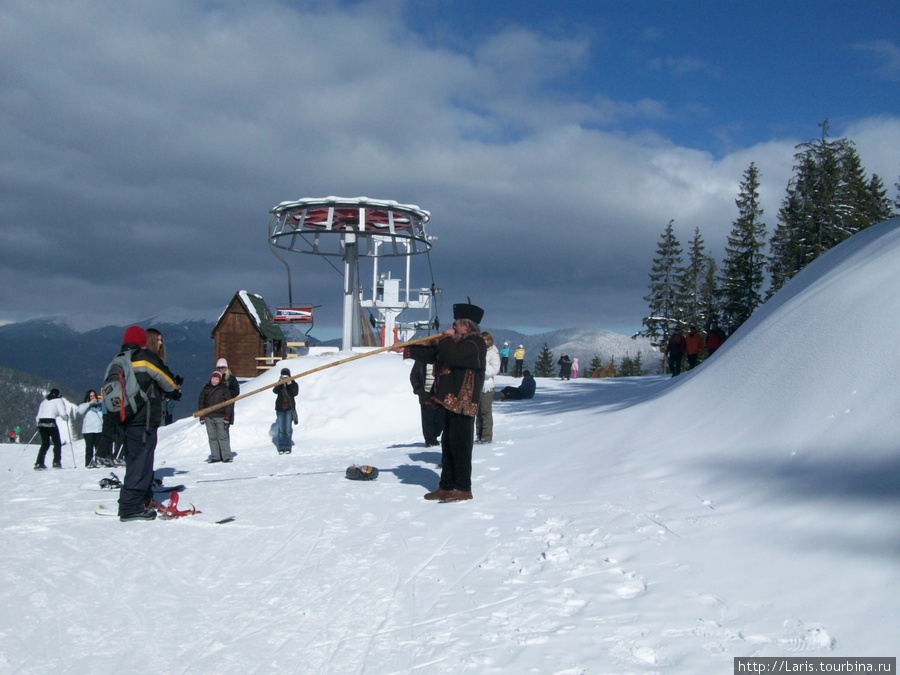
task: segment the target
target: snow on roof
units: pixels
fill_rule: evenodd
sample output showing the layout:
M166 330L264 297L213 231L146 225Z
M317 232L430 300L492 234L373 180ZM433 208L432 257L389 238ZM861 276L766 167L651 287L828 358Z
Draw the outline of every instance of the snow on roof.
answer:
M374 208L402 210L412 212L425 221L430 220L430 213L413 204L402 204L392 200L379 200L366 197L345 198L334 196L330 196L323 198L305 198L294 201L284 201L277 205L271 212L292 208L316 206L361 206Z

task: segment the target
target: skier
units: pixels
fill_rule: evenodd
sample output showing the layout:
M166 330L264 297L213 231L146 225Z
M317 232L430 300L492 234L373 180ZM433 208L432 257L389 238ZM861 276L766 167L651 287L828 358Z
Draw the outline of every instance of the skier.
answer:
M46 470L45 458L52 441L53 449L53 468L61 468L61 441L56 419L68 421L68 413L64 402L60 397L59 389L52 388L40 404L36 419L41 438L41 443L33 470Z
M124 332L120 355L131 350L131 362L138 385L148 400L136 410L134 416L124 424L124 449L126 470L118 502L118 514L121 521L142 520L156 519L157 511L151 507L154 460L158 429L162 416L162 403L166 394L177 400L181 398L180 377L176 377L155 353L147 349L147 334L140 326L131 326ZM107 416L119 423L119 416L108 412Z

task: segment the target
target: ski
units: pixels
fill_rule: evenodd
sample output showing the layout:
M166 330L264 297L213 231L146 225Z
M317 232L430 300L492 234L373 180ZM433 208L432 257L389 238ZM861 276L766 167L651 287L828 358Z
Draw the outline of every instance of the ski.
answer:
M121 486L112 485L107 487L103 487L95 484L85 484L78 487L80 491L91 491L110 492L114 490L118 490ZM182 492L187 489L187 485L179 484L181 485L169 486L154 486L152 489L154 493L159 493Z
M105 504L101 503L94 506L94 511L96 515L118 517L118 507L114 504ZM215 524L227 524L236 520L236 516L230 516L213 522ZM160 513L156 518L160 520L176 520L183 516L168 516ZM193 514L189 511L185 515L190 515L199 514L202 512L198 510Z

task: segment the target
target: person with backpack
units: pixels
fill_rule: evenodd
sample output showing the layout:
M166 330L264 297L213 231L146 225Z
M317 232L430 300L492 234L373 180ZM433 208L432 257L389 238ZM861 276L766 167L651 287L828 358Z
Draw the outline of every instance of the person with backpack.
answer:
M204 416L200 417L200 423L205 426L207 432L210 450L209 463L223 462L228 463L232 462L233 457L230 447L230 440L229 427L233 415L234 403L229 403L210 412ZM210 380L202 389L199 396L198 409L202 410L230 400L230 391L220 372L216 370L210 375Z
M44 401L40 404L36 419L41 438L41 443L33 470L45 470L45 458L52 442L53 450L53 468L61 468L61 441L56 419L68 421L68 413L64 402L60 397L59 389L53 388L48 393Z
M277 444L279 454L290 454L292 450L292 425L298 422L295 399L299 392L299 384L294 380L290 380L291 371L286 367L281 370L279 378L279 384L273 388L273 392L276 396L275 406L277 431L278 431Z
M140 326L131 326L125 331L120 352L107 369L103 390L104 402L113 421L124 429L125 475L120 491L118 513L121 521L156 519L156 510L151 508L153 475L157 433L162 417L162 407L166 394L178 401L181 394L180 386L182 378L175 376L156 354L147 349L147 334Z

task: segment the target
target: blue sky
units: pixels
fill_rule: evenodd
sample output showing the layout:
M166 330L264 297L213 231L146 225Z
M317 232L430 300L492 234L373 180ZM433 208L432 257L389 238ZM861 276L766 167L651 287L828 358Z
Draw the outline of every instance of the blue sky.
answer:
M762 173L761 196L770 233L791 172L796 144L818 137L827 117L832 136L853 139L868 173L877 172L894 197L900 166L900 18L896 2L327 2L112 2L0 2L0 168L4 195L0 202L0 322L63 314L83 327L134 321L162 313L215 319L238 289L260 294L273 306L287 302L285 269L269 252L266 237L270 209L282 201L331 195L396 200L430 210L429 233L438 237L429 260L413 259L412 286L436 284L444 290L443 320L451 304L468 296L486 308L485 326L538 330L580 326L632 332L646 312L647 275L659 235L671 219L683 244L699 227L709 252L721 260L742 173L754 161ZM324 333L341 325L341 278L315 256L292 256L293 297L321 305L316 324Z

